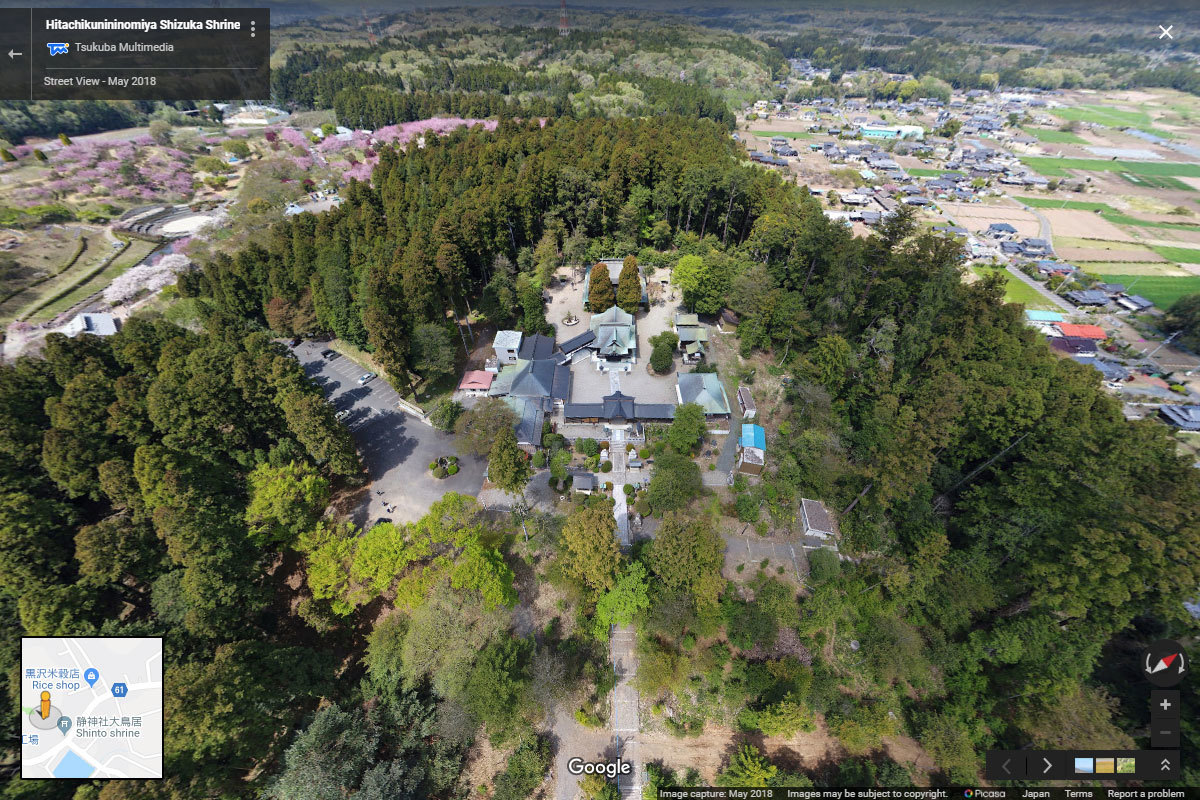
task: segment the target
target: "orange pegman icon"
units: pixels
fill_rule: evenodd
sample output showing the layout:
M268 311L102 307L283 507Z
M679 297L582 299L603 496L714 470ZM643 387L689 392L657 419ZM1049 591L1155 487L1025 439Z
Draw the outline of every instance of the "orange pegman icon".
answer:
M40 714L42 719L48 718L50 711L50 693L47 691L42 691L40 698Z

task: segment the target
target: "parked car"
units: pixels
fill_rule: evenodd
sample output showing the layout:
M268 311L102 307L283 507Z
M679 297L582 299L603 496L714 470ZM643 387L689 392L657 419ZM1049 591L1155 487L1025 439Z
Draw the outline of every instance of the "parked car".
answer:
M302 339L300 337L296 337L291 340L291 347L297 347L302 343Z
M331 360L337 357L339 355L336 351L330 349L324 349L320 354L322 358L327 360Z
M352 413L351 409L343 409L345 410L338 411L335 415L335 419L340 422L348 418Z
M371 381L376 377L376 374L368 372L358 378L358 385L365 385Z

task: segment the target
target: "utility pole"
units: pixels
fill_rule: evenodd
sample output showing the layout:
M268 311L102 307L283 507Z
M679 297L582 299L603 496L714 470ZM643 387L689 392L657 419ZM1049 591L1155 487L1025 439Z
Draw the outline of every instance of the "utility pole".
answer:
M1179 336L1182 331L1177 331L1172 334L1165 340L1161 343L1151 352L1145 357L1152 358L1157 352L1168 344L1177 337Z

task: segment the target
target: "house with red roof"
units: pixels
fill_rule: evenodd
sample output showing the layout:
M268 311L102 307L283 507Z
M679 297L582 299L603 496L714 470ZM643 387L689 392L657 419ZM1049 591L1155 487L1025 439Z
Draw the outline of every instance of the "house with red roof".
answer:
M1064 337L1069 337L1084 338L1098 340L1103 340L1108 338L1107 334L1100 326L1087 324L1056 323L1056 326Z
M465 374L457 389L469 396L486 396L491 387L496 374L483 370L469 370Z

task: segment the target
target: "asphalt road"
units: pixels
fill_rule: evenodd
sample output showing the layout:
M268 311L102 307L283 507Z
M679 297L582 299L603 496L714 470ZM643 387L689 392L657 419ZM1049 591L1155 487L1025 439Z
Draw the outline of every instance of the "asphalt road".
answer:
M460 472L440 481L432 476L427 464L441 456L457 454L452 437L399 410L397 392L379 376L361 387L356 381L366 370L342 355L327 361L319 355L326 345L315 342L304 342L292 349L308 375L318 382L328 399L338 411L348 409L352 412L345 422L355 440L371 479L368 495L351 516L356 525L365 526L383 517L398 522L412 522L423 516L434 502L450 491L477 496L482 486L485 460L459 455Z

